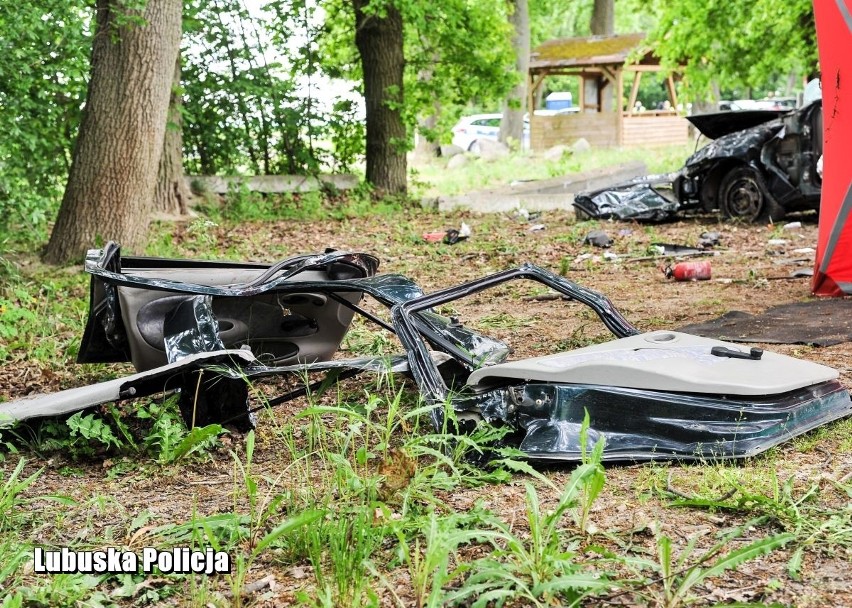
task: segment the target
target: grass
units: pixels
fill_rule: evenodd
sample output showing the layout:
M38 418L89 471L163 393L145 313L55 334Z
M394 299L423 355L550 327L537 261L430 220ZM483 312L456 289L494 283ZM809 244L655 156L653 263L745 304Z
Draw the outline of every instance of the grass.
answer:
M660 147L651 151L639 148L621 150L617 149L599 148L577 156L568 155L558 160L549 160L527 153L515 153L505 159L489 162L474 157L460 169L448 170L444 159L437 159L416 167L416 195L428 198L439 196L451 196L498 186L505 186L515 181L547 179L631 161L641 161L645 163L649 173L664 173L679 169L693 150L693 145Z
M0 606L158 605L223 606L540 606L620 603L669 607L723 603L808 606L826 605L834 599L817 579L823 562L843 571L852 550L852 485L846 471L850 421L839 421L744 463L661 464L602 468L598 448L589 444L582 465L533 468L517 450L498 447L506 429L483 428L471 437L433 428L427 410L407 380L382 375L344 382L281 408L261 412L257 431L243 436L214 426L187 431L171 401L150 400L17 427L0 438ZM631 230L612 245L618 254L641 254L654 238L665 241L702 232L703 225L643 227L576 221L564 214L546 214L547 231L532 234L510 217L459 213L446 216L389 202L367 218L369 199L269 201L234 192L225 206L184 226L156 226L147 254L266 260L329 245L378 253L385 271L410 273L428 291L530 259L607 293L642 327L671 327L684 317L754 299L752 285L677 285L663 282L653 264L573 263L579 254L596 251L581 242L590 229ZM127 366L72 366L86 315L87 279L80 273L39 267L33 250L15 253L0 286L0 345L5 395L16 396L27 390L53 390L126 373ZM573 302L530 302L521 289L506 288L465 306L462 321L490 333L545 334L513 345L522 354L544 354L608 339L597 320ZM34 545L77 549L211 547L232 556L232 572L221 576L174 574L35 575L29 567ZM444 192L508 180L581 169L634 156L597 151L583 157L549 164L519 157L499 166L474 163L464 177L422 167L420 178ZM399 351L394 336L358 320L344 340L345 355L384 355ZM463 222L474 225L474 237L455 246L423 244L418 236L427 229ZM744 265L766 273L772 262L745 255L728 263L725 257L712 260L731 275ZM686 155L673 151L653 154L656 170ZM801 351L807 357L850 356L838 348ZM271 395L259 385L251 391L257 402Z

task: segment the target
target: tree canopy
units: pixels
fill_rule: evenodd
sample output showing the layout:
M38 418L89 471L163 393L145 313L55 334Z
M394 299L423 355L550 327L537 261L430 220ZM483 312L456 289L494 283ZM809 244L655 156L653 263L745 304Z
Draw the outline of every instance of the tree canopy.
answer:
M509 91L524 76L514 72L512 3L507 0L357 0L264 0L255 4L237 0L191 0L183 3L182 71L178 95L183 132L183 162L188 172L217 174L306 173L356 169L365 154L364 72L356 41L356 4L365 15L383 17L392 9L400 15L404 75L396 90L384 90L381 106L398 111L403 128L391 137L394 149L403 154L412 144L415 124L429 116L427 136L447 142L450 127L462 112L498 110ZM0 144L0 234L10 234L19 226L39 240L56 212L69 170L86 97L93 32L94 0L21 0L0 5L0 43L6 60L0 66L0 126L5 134ZM714 92L742 96L792 85L818 70L812 6L809 0L756 0L751 3L732 3L716 0L614 0L615 32L644 31L666 65L684 67L683 94L698 100ZM533 47L547 39L590 34L596 0L528 0L530 39Z
M791 75L804 78L817 70L816 34L811 0L755 0L751 2L727 2L720 0L654 0L653 8L660 18L649 41L669 66L683 66L687 91L693 97L701 98L711 92L714 87L730 90L740 88L772 89L775 82Z

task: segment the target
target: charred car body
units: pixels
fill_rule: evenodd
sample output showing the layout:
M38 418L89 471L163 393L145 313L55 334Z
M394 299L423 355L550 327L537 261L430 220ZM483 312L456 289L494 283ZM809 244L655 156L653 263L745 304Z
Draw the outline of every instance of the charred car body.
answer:
M819 208L821 181L816 165L822 153L822 102L817 100L800 109L783 114L770 110L756 110L697 115L686 117L700 132L712 141L689 157L679 172L642 178L617 186L576 195L574 205L579 217L658 221L668 220L681 211L692 209L707 212L717 210L724 218L748 221L778 221L788 212Z
M334 252L293 258L271 265L121 257L117 245L90 251L85 269L92 274L90 314L78 360L86 362L133 361L139 373L102 383L0 404L0 416L9 423L34 417L65 414L103 403L178 391L181 411L189 426L217 422L247 429L254 425L253 411L284 403L335 380L366 372L404 373L413 378L425 402L431 405L435 428L447 429L447 411L461 431L485 422L510 427L508 438L532 459L576 461L603 436L605 460L740 458L753 455L794 436L852 412L852 403L835 370L821 365L755 349L743 350L729 343L668 331L640 332L623 317L606 297L530 263L426 295L404 275L377 274L378 260L367 254ZM612 341L542 357L510 361L507 344L467 328L459 319L440 316L435 308L520 278L536 281L591 309L615 337ZM396 334L403 351L399 356L332 360L355 313ZM249 400L249 384L285 376L300 385L253 408ZM381 316L362 306L365 296L373 299L389 313ZM580 431L586 411L592 421L583 446Z

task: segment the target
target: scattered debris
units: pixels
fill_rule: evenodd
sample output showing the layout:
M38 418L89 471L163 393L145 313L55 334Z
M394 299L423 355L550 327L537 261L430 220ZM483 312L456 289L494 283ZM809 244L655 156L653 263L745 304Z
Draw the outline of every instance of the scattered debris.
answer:
M719 245L721 241L721 236L719 232L711 231L707 232L704 232L699 236L698 247L704 249L709 249Z
M673 174L666 174L636 178L622 184L595 191L579 193L574 198L573 205L577 219L609 219L659 222L671 219L675 216L679 206L672 190Z
M672 278L676 281L686 281L709 280L711 277L711 265L709 261L701 262L682 262L675 265L662 268L663 272L667 278Z
M811 299L774 306L758 314L752 314L742 311L730 311L715 319L682 327L678 331L734 342L766 344L800 344L823 347L852 341L852 299L834 298L811 298ZM769 357L768 351L763 357Z
M607 234L607 233L601 230L594 230L586 235L583 242L585 244L589 244L601 248L607 248L611 246L613 242L611 238Z
M543 224L534 224L527 230L532 232L545 230L546 228L547 227Z
M794 221L796 222L791 222L786 224L783 226L783 230L799 230L803 227L800 221Z
M512 428L511 440L530 460L578 462L603 438L603 460L699 460L749 457L811 429L852 413L852 404L834 369L792 357L738 349L732 344L667 330L641 333L625 319L605 296L530 263L426 295L402 275L376 275L377 259L368 255L337 252L296 257L271 265L262 265L119 257L117 245L89 252L86 268L92 276L92 309L80 353L81 362L139 360L133 352L147 344L142 364L152 364L148 372L87 387L0 404L0 416L14 420L70 412L101 403L177 390L192 402L187 423L226 423L307 394L326 383L366 372L405 373L414 379L437 429L446 429L445 407L452 407L457 432L471 431L483 420ZM590 308L614 336L614 340L548 356L508 361L509 345L464 327L460 320L433 312L461 298L520 279L536 281L564 297ZM402 355L331 360L354 313L396 334L403 350ZM307 384L249 409L247 385L282 377ZM359 305L366 296L392 312L390 323ZM586 410L595 413L583 446L577 442ZM675 265L673 276L683 267L709 267L708 262ZM326 376L310 383L304 379L319 372ZM156 357L170 361L156 366ZM217 365L203 365L204 357Z
M442 242L446 244L455 244L470 237L471 233L471 229L469 225L463 222L462 223L460 229L449 229L443 232L427 232L422 234L422 238L427 242L433 243Z
M665 243L652 243L652 246L659 255L666 256L685 256L708 255L708 253L705 249L701 249L684 245Z
M536 211L532 212L522 207L518 207L512 215L512 218L520 222L526 222L533 221L541 217L542 213L541 211Z
M767 245L770 247L786 247L789 242L785 239L776 238L767 240Z
M804 255L812 255L816 253L816 250L810 247L805 247L803 248L798 248L793 250L794 255L795 254Z
M812 277L814 271L812 267L810 268L798 269L791 273L790 278L795 278Z

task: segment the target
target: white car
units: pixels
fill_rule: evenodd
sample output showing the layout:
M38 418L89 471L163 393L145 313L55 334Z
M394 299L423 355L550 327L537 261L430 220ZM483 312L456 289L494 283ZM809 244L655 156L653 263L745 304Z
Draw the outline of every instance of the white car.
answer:
M452 129L452 144L471 152L478 152L477 140L485 139L498 142L502 114L495 113L493 114L480 114L462 117ZM528 149L529 137L529 124L525 117L523 139L523 147Z

